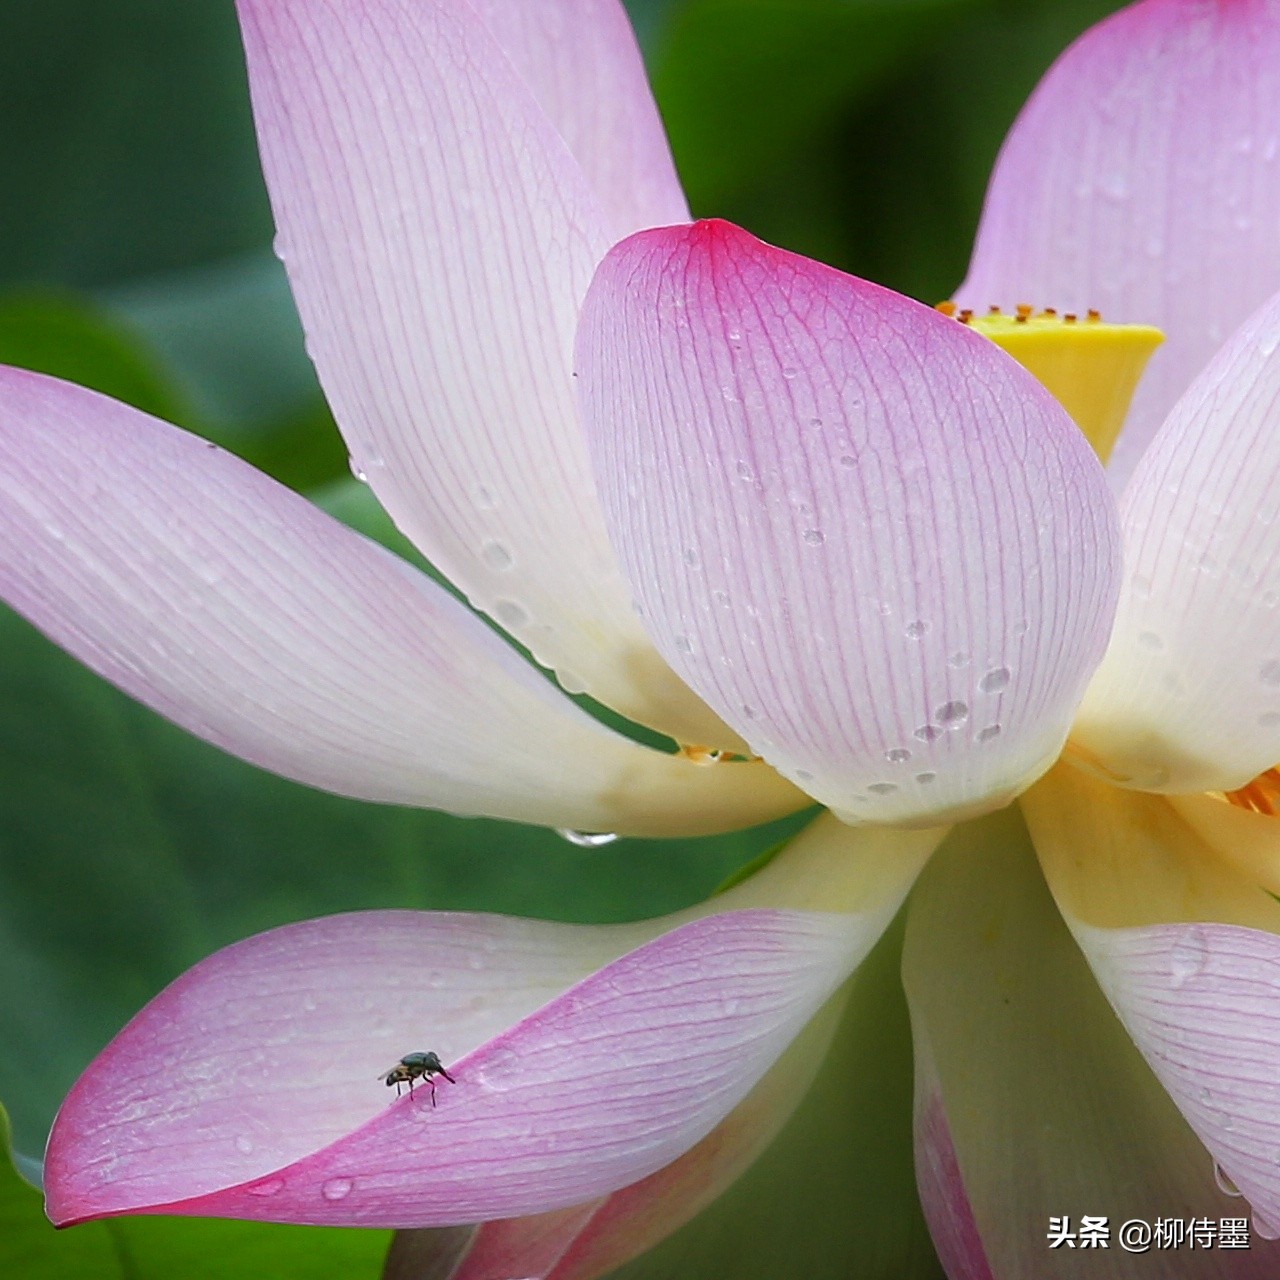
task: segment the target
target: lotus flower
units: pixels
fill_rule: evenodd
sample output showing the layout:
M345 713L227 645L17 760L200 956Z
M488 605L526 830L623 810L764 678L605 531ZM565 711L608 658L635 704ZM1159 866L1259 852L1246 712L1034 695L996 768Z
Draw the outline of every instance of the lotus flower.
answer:
M669 756L605 731L432 583L219 450L85 391L14 370L3 374L0 586L6 599L94 669L191 730L265 767L344 794L636 835L721 830L819 801L829 810L759 873L700 909L647 924L597 928L396 912L330 918L264 934L210 957L147 1006L80 1079L57 1118L46 1165L49 1212L59 1224L134 1210L408 1227L484 1221L453 1276L594 1277L660 1239L730 1182L776 1132L822 1060L849 976L909 895L903 972L915 1036L918 1187L940 1257L952 1277L1063 1274L1045 1239L1050 1215L1231 1214L1212 1172L1249 1199L1257 1229L1280 1221L1280 832L1273 820L1280 753L1280 452L1280 238L1280 13L1264 0L1145 0L1091 31L1050 71L1000 157L962 305L1036 303L1162 327L1170 335L1120 444L1134 471L1117 502L1088 439L1036 378L970 325L710 221L690 225L628 28L614 0L240 0L257 120L285 258L321 377L359 469L397 522L464 591L560 679L688 745ZM438 1052L455 1083L392 1100L377 1083L404 1053ZM1197 1253L1179 1274L1268 1275L1274 1258ZM1099 404L1117 398L1086 350L1076 378ZM715 750L751 758L704 768Z

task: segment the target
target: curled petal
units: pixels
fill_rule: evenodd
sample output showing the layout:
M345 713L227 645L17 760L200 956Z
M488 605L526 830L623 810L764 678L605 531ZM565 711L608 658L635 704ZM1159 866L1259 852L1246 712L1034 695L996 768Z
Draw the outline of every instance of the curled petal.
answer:
M693 1146L736 1106L839 985L865 950L861 933L845 916L761 910L715 915L677 927L621 956L494 1035L490 1017L441 1014L468 984L477 993L495 992L484 951L459 947L442 961L437 916L411 916L406 929L419 935L412 965L396 913L341 917L269 933L214 956L161 994L115 1040L73 1089L55 1123L46 1163L47 1210L58 1224L133 1210L339 1225L425 1226L535 1214L579 1203L646 1177ZM518 985L526 996L548 975L615 943L616 930L577 929L585 945L564 942L566 927L503 921L490 926L502 956L505 928L535 943L525 949L551 959ZM427 1047L431 1035L456 1084L440 1083L434 1107L423 1091L388 1103L377 1077L403 1053ZM388 958L380 945L389 923L401 950ZM320 982L308 948L328 962Z
M610 238L609 224L582 169L495 37L470 5L438 0L380 0L318 4L310 0L239 0L262 157L285 261L318 372L354 461L397 524L469 599L518 638L574 692L587 691L621 712L691 743L733 747L735 740L659 659L639 625L603 526L570 385L572 343L579 305ZM527 67L544 56L512 31L512 49Z
M579 334L580 396L610 530L655 643L670 663L766 760L848 821L942 821L1006 801L1053 760L1110 629L1119 569L1117 521L1100 465L1064 411L1030 375L986 340L920 304L756 240L725 222L637 234L609 252L588 294Z
M483 1224L462 1260L447 1272L447 1280L592 1280L607 1275L664 1239L720 1196L775 1138L813 1082L839 1024L846 1000L840 993L814 1019L738 1107L709 1134L677 1160L643 1180L598 1201L549 1214ZM435 1256L448 1241L436 1242L434 1233L423 1233L433 1238L420 1244L423 1258Z
M1231 338L1182 398L1144 456L1120 503L1126 567L1117 619L1109 650L1087 693L1073 737L1097 768L1134 786L1171 793L1237 789L1280 761L1280 443L1280 300L1278 294Z
M1120 791L1063 766L1026 796L1024 805L1040 859L1064 917L1108 998L1148 1063L1220 1166L1251 1202L1260 1220L1280 1228L1280 1125L1275 1107L1280 1063L1280 902L1254 874L1268 854L1273 869L1279 841L1274 818L1239 811L1213 797L1170 798Z
M223 450L107 398L36 374L0 368L0 596L92 669L180 725L238 756L290 778L346 795L599 831L666 832L744 825L803 803L797 792L759 766L727 765L711 770L638 746L587 717L456 601L419 572Z
M601 206L613 241L642 228L688 221L688 210L627 13L619 0L469 0L532 90L540 106L565 140Z
M59 1222L127 1211L174 1211L260 1218L420 1226L537 1214L571 1206L642 1179L677 1158L730 1113L884 932L941 832L860 832L830 820L814 824L756 877L688 912L635 925L587 927L438 913L374 912L313 921L260 935L209 957L151 1002L84 1073L56 1120L46 1167L50 1214ZM389 1107L375 1079L407 1051L437 1051L459 1083L438 1085L438 1107L416 1099ZM824 881L836 916L805 909Z
M1091 29L1057 61L1027 104L1004 145L990 186L968 278L956 296L967 306L1031 304L1081 312L1098 307L1107 320L1157 325L1168 337L1143 380L1111 467L1118 483L1126 479L1169 410L1221 342L1280 285L1280 245L1274 212L1280 205L1280 21L1271 0L1202 3L1198 0L1147 0L1133 4Z
M910 902L903 970L918 1056L916 1142L934 1157L920 1181L930 1221L952 1275L1001 1280L1093 1274L1123 1280L1133 1275L1132 1260L1117 1244L1118 1229L1128 1220L1245 1218L1245 1209L1216 1186L1211 1156L1150 1070L1113 1014L1045 888L1024 828L1014 813L959 832L934 860ZM1180 1255L1176 1275L1205 1280L1264 1280L1280 1263L1280 1247L1254 1236L1250 1250L1189 1249ZM1066 1217L1077 1233L1085 1215L1108 1220L1112 1246L1082 1252L1049 1248L1050 1217ZM1090 1259L1084 1269L1065 1254Z

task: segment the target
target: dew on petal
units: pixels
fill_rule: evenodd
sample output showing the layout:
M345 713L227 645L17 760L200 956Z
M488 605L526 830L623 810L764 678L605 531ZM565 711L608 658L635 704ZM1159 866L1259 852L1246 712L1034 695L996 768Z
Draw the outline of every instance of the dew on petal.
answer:
M688 567L696 569L700 567L701 561L698 551L693 547L683 549L683 560Z
M936 741L941 735L941 730L936 726L932 724L926 724L915 729L913 735L917 740L928 743Z
M1202 930L1195 928L1191 928L1182 933L1170 954L1170 979L1174 988L1179 988L1202 973L1208 961L1209 951Z
M512 629L521 627L528 623L529 616L525 608L517 602L504 599L495 602L494 613L498 621L505 627Z
M556 834L569 843L575 846L585 848L599 848L613 843L620 838L617 833L602 832L598 833L584 832L567 828L556 828Z
M958 652L951 655L948 659L948 665L954 669L960 669L969 665L971 658L969 654L962 652Z
M1007 667L999 667L987 672L979 682L979 687L983 693L994 693L1002 690L1010 684L1011 672Z
M254 1146L252 1140L244 1135L238 1135L235 1140L235 1145L236 1149L240 1154L247 1155L253 1154Z
M248 1187L248 1194L259 1197L268 1197L276 1195L284 1186L284 1180L278 1178L269 1178Z
M808 529L803 532L803 539L806 544L812 546L820 546L824 544L826 540L826 536L821 530L815 529Z
M1151 652L1161 652L1164 648L1164 641L1157 633L1147 630L1139 633L1137 640L1139 646Z
M1271 686L1280 686L1280 660L1270 660L1261 667L1259 673L1259 680L1264 684Z
M885 759L890 763L897 764L909 762L913 754L908 750L903 748L897 748L885 752Z
M674 638L673 643L677 652L688 655L693 653L693 645L689 637L683 634L677 634Z
M321 1193L326 1200L335 1202L346 1198L350 1193L353 1187L352 1179L340 1177L327 1180L322 1184Z
M496 571L509 571L514 565L514 558L508 548L499 541L486 541L481 548L481 557L485 565Z
M849 469L854 468L857 464L857 460L853 455L845 454L839 457L838 461L840 466Z
M935 720L941 725L949 729L956 728L967 720L969 713L969 706L962 701L954 700L945 703L935 711Z
M985 743L993 740L1001 734L1001 724L993 724L982 729L976 736L976 740L981 743Z
M1231 1178L1227 1175L1218 1162L1213 1161L1213 1172L1215 1183L1223 1194L1233 1198L1240 1197L1242 1193Z
M738 478L744 482L750 482L753 478L752 472L749 466L745 460L738 460L736 467Z
M476 485L472 491L472 499L475 506L481 510L490 510L496 506L496 499L492 491L483 485Z
M937 773L930 771L918 773L915 777L915 781L921 785L927 785L933 783L937 777Z
M892 794L898 791L898 786L890 782L878 782L868 786L866 791L878 796L884 796Z
M516 1076L519 1059L514 1050L500 1049L494 1052L475 1073L475 1081L484 1088L493 1092L503 1092L510 1088Z

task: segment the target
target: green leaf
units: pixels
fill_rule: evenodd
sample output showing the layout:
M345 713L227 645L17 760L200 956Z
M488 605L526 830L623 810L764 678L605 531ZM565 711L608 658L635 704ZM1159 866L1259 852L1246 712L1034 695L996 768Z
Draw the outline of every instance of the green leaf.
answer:
M213 1220L149 1217L110 1220L56 1231L44 1216L40 1194L20 1177L12 1161L8 1116L0 1106L0 1274L26 1280L241 1280L247 1276L269 1277L274 1280L377 1280L390 1239L388 1232L295 1227Z
M5 87L5 126L0 135L0 172L4 173L5 231L0 240L0 282L42 280L86 286L178 268L266 244L271 236L270 213L257 159L245 74L234 9L231 4L176 4L163 0L4 0L0 7L0 81Z
M27 290L0 295L0 362L71 380L126 402L142 410L180 425L194 426L192 410L155 353L108 312L83 297L66 292Z
M798 1109L763 1155L720 1199L658 1247L614 1273L614 1280L664 1280L676 1276L802 1277L813 1280L944 1280L917 1201L912 1154L913 1069L909 1022L899 976L903 928L900 920L869 956L853 979L850 1003L817 1079Z
M691 0L670 22L659 46L654 79L680 169L695 212L708 213L729 193L743 186L853 99L867 94L890 74L925 33L936 29L940 19L964 0Z

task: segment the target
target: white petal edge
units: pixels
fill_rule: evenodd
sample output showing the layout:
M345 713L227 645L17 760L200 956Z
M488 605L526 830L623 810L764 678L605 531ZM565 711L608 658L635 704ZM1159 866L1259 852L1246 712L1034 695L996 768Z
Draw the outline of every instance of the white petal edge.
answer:
M1115 627L1105 659L1090 685L1071 737L1092 763L1111 778L1132 786L1171 793L1236 789L1280 761L1280 429L1280 299L1279 294L1235 333L1181 399L1144 456L1120 503L1126 562Z

